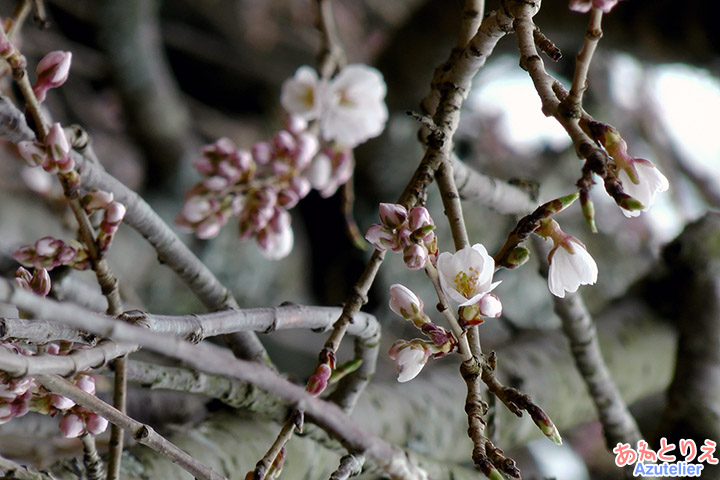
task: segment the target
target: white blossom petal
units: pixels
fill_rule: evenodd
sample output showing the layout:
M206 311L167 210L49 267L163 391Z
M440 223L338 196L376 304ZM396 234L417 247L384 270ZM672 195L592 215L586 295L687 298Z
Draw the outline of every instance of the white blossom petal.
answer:
M496 287L500 282L492 282L495 267L494 260L487 252L485 247L480 244L476 244L471 247L466 247L453 254L446 252L440 254L437 261L437 265L440 281L443 291L447 297L456 302L461 306L465 306L478 303L482 297Z
M548 275L548 283L549 289L552 294L564 299L565 292L576 292L580 285L586 285L593 284L597 281L598 271L596 263L592 257L583 246L574 240L570 239L574 253L570 253L566 248L560 246L551 253L550 264Z
M281 93L281 104L289 113L294 114L306 120L311 120L319 118L321 110L321 103L323 95L323 87L315 70L308 66L302 66L298 68L293 77L288 79L283 83Z
M639 216L642 211L648 211L654 202L656 194L668 190L669 186L668 180L652 162L642 159L635 159L633 163L638 179L638 183L633 182L628 174L624 169L619 172L618 179L622 182L624 192L643 204L643 210L628 210L622 209L623 214L627 217L634 217Z

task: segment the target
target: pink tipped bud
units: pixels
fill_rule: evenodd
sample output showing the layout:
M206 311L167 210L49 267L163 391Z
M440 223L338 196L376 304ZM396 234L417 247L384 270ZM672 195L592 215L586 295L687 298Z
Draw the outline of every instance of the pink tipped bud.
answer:
M330 378L332 371L331 367L327 364L323 363L318 366L315 372L308 381L306 389L311 394L316 396L323 392L327 387L329 378Z
M290 188L297 193L299 198L304 198L310 191L312 187L310 182L307 178L300 176L294 176L290 181Z
M297 205L299 198L298 194L294 190L290 189L284 189L279 192L277 201L279 206L285 209L290 209Z
M412 319L419 316L422 312L423 308L423 302L408 288L400 284L395 284L390 287L390 298L389 305L392 311L398 315L406 319Z
M55 255L58 250L63 244L63 242L48 236L49 237L44 237L36 241L35 246L35 250L38 256L50 256Z
M296 169L300 171L304 170L310 166L312 160L319 150L319 141L317 136L307 133L302 133L297 140L297 147L294 156L294 165Z
M288 153L294 151L296 147L296 140L289 131L282 130L273 135L273 145L280 151L284 153Z
M19 263L25 266L32 266L36 253L34 247L29 245L21 247L14 252L13 251L12 257Z
M23 267L20 267L16 270L15 275L15 279L23 282L24 285L28 285L28 287L32 279L32 275L28 270Z
M58 87L65 83L68 77L71 64L72 56L71 52L55 51L48 54L38 63L37 70L38 79L36 83L32 88L39 102L43 102L49 89Z
M211 213L212 209L211 202L204 197L198 196L191 196L186 201L181 212L181 216L190 223L197 223L203 220Z
M391 232L387 231L387 228L381 225L373 224L368 230L364 238L373 245L377 249L383 251L389 248L393 248L395 245L395 237Z
M408 213L406 208L400 204L382 203L379 206L379 211L381 222L390 229L394 229L398 227L406 221L408 217Z
M218 192L222 190L227 187L229 183L228 179L221 176L211 176L203 181L202 183L204 187L213 192Z
M67 438L75 438L79 436L84 432L85 428L84 423L82 419L79 415L71 413L63 417L60 422L60 429L63 435Z
M403 259L407 266L411 269L415 270L423 268L425 265L428 257L428 253L427 249L423 246L416 244L408 246L403 250Z
M109 204L105 212L104 221L111 225L117 226L123 219L126 213L126 207L121 203L113 201L113 202Z
M410 343L404 340L400 340L393 345L389 353L390 357L394 359L397 372L398 372L398 382L403 383L411 380L417 376L427 362L430 354L420 344Z
M272 149L270 144L266 142L259 142L252 146L252 155L254 160L257 164L264 165L268 164L270 162L272 155Z
M47 154L44 146L34 141L22 141L17 144L18 152L28 165L32 167L44 165Z
M43 297L48 295L50 291L51 287L51 280L48 272L45 268L36 269L29 284L30 289L35 293Z
M408 215L408 223L410 231L414 232L419 229L429 226L434 225L434 223L430 215L428 210L424 207L414 207L409 210Z
M322 152L315 157L305 174L312 187L318 190L325 190L332 182L332 162L329 156Z
M201 239L207 239L215 237L219 232L223 224L220 220L220 217L216 215L213 215L198 225L196 232L196 236Z
M212 161L207 157L203 156L193 162L193 165L198 172L203 175L208 175L213 173L215 169Z
M94 377L92 375L82 374L76 379L76 386L82 390L86 392L91 394L95 394L96 389Z
M75 405L74 401L66 397L54 394L50 397L52 398L52 406L59 410L66 410L71 408Z
M93 189L84 196L82 198L80 202L83 207L88 213L96 210L105 208L112 202L114 197L112 193L107 192L97 189Z
M290 132L297 135L307 130L308 122L304 119L296 115L291 115L288 119L286 123L286 129Z
M498 297L494 294L488 293L481 298L478 304L479 310L480 315L490 318L495 318L499 317L502 313L502 305Z
M66 158L70 151L70 145L60 123L54 123L51 127L46 138L45 142L49 152L50 157L57 163L63 162L67 162Z
M253 156L249 151L245 150L238 150L236 154L233 158L233 162L236 167L242 172L246 172L250 170L254 167Z
M86 423L87 432L93 435L97 435L103 433L107 428L108 422L105 418L98 415L94 413L87 414Z
M59 355L60 353L60 345L59 345L55 343L52 343L47 345L46 349L46 353L52 355Z

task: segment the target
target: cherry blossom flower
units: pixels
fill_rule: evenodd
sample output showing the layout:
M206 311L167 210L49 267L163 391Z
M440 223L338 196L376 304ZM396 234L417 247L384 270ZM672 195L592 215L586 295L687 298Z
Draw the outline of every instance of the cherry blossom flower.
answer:
M618 2L618 0L571 0L569 6L570 10L577 12L585 13L591 10L591 8L598 8L605 13L609 13L615 6Z
M322 101L324 93L324 86L321 82L315 70L308 66L301 66L296 71L294 76L288 79L283 83L281 93L281 104L287 111L306 120L314 120L320 117Z
M668 180L655 166L651 161L640 158L629 158L625 167L618 173L618 178L622 183L624 192L640 202L645 207L641 210L633 210L621 209L622 213L627 217L634 217L639 216L642 211L647 211L653 204L657 193L663 192L669 189L669 184Z
M654 202L656 194L668 190L669 184L667 179L650 160L631 157L628 153L628 146L616 129L609 125L599 122L590 122L589 127L593 135L603 146L610 155L615 163L618 178L622 183L624 192L642 204L642 209L622 209L623 214L628 217L638 216L642 211L647 211Z
M548 256L549 267L548 278L548 284L550 292L557 297L564 298L566 292L576 292L580 285L587 285L594 284L597 280L598 268L596 263L583 244L576 238L563 232L555 220L551 219L543 219L536 233L543 237L552 239L554 244Z
M582 243L570 236L565 242L553 248L548 258L550 264L548 276L549 289L553 295L564 298L566 292L576 292L579 286L593 284L597 281L598 271L597 265Z
M453 254L446 252L441 253L437 260L437 267L442 288L446 296L458 303L461 307L480 303L484 296L493 290L500 282L492 282L495 266L494 260L487 252L484 246L480 244L476 244L471 247L467 246ZM498 308L494 305L493 312Z
M285 81L282 87L281 103L288 112L307 120L319 120L321 133L324 140L336 142L348 148L352 148L380 134L383 130L388 117L388 111L384 101L386 86L382 75L374 68L361 64L351 64L342 69L330 82L323 82L315 70L307 66L300 67L292 78Z
M351 64L342 69L328 86L325 111L321 119L321 130L323 138L335 141L348 147L354 147L380 134L383 130L388 117L388 111L384 101L386 93L386 86L382 76L376 69L362 64Z

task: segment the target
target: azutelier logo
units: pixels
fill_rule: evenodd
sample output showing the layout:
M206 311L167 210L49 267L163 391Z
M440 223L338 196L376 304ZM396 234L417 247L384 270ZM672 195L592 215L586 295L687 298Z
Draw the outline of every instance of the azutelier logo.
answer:
M677 457L671 453L676 450L676 444L668 443L667 439L663 437L660 443L660 447L657 452L649 448L648 444L643 440L639 441L635 450L627 443L618 443L614 449L616 466L623 467L634 464L633 476L638 477L700 477L705 465L701 464L717 465L719 461L714 455L718 443L711 440L705 440L703 445L699 447L700 453L698 457L698 449L695 441L691 439L681 439L677 446L679 454L683 457L683 461L676 461Z

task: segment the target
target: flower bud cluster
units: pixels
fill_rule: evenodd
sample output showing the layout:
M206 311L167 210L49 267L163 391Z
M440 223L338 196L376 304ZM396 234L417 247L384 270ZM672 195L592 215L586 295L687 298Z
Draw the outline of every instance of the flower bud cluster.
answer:
M88 214L97 211L103 211L103 216L98 229L96 241L97 246L100 252L104 252L108 250L114 236L126 213L126 207L122 204L114 200L113 194L101 190L93 189L80 199L80 203Z
M56 88L64 84L68 77L71 64L72 56L71 52L59 51L54 51L47 54L37 65L37 82L33 87L33 91L39 102L44 102L48 89Z
M15 276L15 283L22 288L33 292L38 295L45 297L50 292L51 284L50 277L46 268L34 269L33 275L23 267L19 267L16 271Z
M395 341L389 353L390 357L395 360L400 382L409 381L418 374L431 356L437 358L446 355L455 348L457 341L451 333L442 327L435 325L423 311L423 303L414 292L401 284L393 284L390 289L390 307L393 312L410 321L428 337L430 341L419 339Z
M75 164L70 154L71 146L60 124L56 123L51 126L44 143L36 141L23 141L18 143L18 149L20 154L30 167L40 166L46 171L50 173L61 173L66 174L73 170Z
M51 393L45 389L32 377L13 378L5 372L0 372L0 424L6 423L13 418L22 416L31 411L54 416L61 414L60 429L64 436L71 438L76 437L86 432L93 434L100 434L106 429L108 424L107 420L87 409L76 404L71 399ZM91 374L84 372L79 372L71 380L77 387L90 394L95 394L95 380ZM63 341L63 345L49 344L46 353L51 355L66 354L72 350L72 345ZM22 355L34 355L34 352L10 343L1 345Z
M437 241L434 233L435 225L426 207L413 207L408 211L404 206L399 204L381 203L379 208L381 224L374 224L368 230L365 237L376 249L383 251L389 249L395 252L403 252L403 259L409 269L420 269L424 267L428 259L435 260L437 253Z
M72 241L68 244L61 240L48 236L40 239L33 245L26 245L21 247L13 253L12 257L22 265L29 268L52 270L54 267L65 265L80 270L86 269L90 266L90 262L87 250L76 241Z
M307 130L307 122L299 118L290 118L285 130L278 131L269 142L257 142L251 150L238 149L230 139L224 138L203 149L202 156L195 164L196 170L206 178L190 190L176 224L186 230L195 232L199 238L213 238L232 216L239 217L239 230L242 239L256 238L262 252L267 258L278 259L288 254L293 244L293 237L288 210L294 207L312 188L308 173L319 149L319 142L316 136Z

